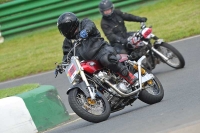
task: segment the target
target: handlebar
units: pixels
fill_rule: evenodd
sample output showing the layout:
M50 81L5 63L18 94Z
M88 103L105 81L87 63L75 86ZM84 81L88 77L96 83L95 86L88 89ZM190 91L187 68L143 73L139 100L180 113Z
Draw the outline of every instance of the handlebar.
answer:
M83 39L84 38L79 38L75 40L74 40L73 44L74 42L74 47L69 51L66 60L67 58L67 62L57 63L58 62L55 63L56 67L55 72L55 79L57 77L58 73L63 74L61 73L65 70L63 69L68 66L70 61L70 60L69 56L72 51L74 50L73 56L75 56L75 49L80 43L81 45L81 43Z
M145 30L146 26L146 23L144 22L140 22L141 29L137 31L139 32L136 32L136 35L141 35L144 28ZM150 28L152 27L151 25Z
M83 39L84 38L78 38L78 39L74 41L74 44L76 48L76 45L80 43Z
M140 22L141 28L142 29L146 28L145 22Z
M65 70L64 68L65 68L70 64L65 62L59 63L55 62L57 63L55 63L56 67L54 74L55 74L55 79L57 77L58 73L62 74Z
M146 23L144 22L140 22L141 28L142 29L146 28ZM152 28L151 24L149 27L150 28Z
M74 47L68 52L67 56L66 60L67 58L67 61L68 63L70 58L69 57L70 54L74 49L73 56L75 56L75 51L76 53L75 49L80 43L81 45L81 43L83 39L84 38L79 38L75 40L74 40L73 44L74 42Z

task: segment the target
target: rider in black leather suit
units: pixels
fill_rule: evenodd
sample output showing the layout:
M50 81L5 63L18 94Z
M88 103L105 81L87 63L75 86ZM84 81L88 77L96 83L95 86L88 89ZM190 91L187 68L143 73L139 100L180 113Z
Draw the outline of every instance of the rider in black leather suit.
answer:
M70 12L67 12L59 16L57 23L58 28L61 34L65 36L65 39L63 45L63 61L65 62L67 59L67 55L69 52L73 47L73 45L72 40L75 39L84 38L84 39L81 44L77 48L77 52L76 52L80 59L87 60L91 60L93 59L98 61L104 66L117 73L125 79L131 84L133 84L137 79L132 73L128 71L128 70L125 66L118 62L118 60L116 56L116 52L113 47L109 46L107 42L102 38L101 37L100 33L93 22L90 20L86 18L81 21L79 21L75 14L74 14Z
M114 9L114 6L112 2L108 0L102 0L99 5L99 9L101 14L102 14L101 27L105 35L109 41L112 46L116 48L117 53L120 53L127 54L128 50L126 45L128 44L127 38L134 34L132 33L134 32L127 32L127 30L125 26L125 22L123 21L143 22L147 22L147 18L143 17L135 16L134 15L122 12L120 10Z

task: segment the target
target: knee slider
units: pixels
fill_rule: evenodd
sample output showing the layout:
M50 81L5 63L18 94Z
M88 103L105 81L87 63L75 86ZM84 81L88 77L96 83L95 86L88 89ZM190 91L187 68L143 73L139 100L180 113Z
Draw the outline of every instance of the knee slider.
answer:
M112 54L109 54L108 57L108 62L109 60L112 64L113 63L117 64L118 62L118 60L116 56Z
M110 64L110 61L108 59L108 55L107 54L103 54L105 55L101 56L100 61L101 64L106 67Z

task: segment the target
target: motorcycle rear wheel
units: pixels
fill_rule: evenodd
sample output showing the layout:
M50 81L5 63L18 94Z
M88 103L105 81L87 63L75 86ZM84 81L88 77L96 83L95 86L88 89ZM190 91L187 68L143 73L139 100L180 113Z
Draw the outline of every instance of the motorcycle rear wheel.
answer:
M90 98L86 98L85 94L79 89L78 88L71 90L69 93L68 100L71 107L76 114L80 117L87 121L95 123L101 122L108 119L109 116L111 111L110 105L105 97L99 92L98 93L98 97L97 95L96 100L91 100Z
M185 65L185 61L182 55L176 48L171 45L167 43L163 42L164 43L160 44L158 48L157 48L159 52L160 52L165 55L165 56L169 58L169 59L170 60L166 61L162 59L166 64L173 68L178 69L183 68Z
M159 102L163 99L164 95L164 91L162 85L156 76L154 74L154 79L152 79L152 83L153 83L152 85L148 85L148 83L145 87L145 89L140 92L139 96L138 100L139 99L144 102L148 104L154 104Z

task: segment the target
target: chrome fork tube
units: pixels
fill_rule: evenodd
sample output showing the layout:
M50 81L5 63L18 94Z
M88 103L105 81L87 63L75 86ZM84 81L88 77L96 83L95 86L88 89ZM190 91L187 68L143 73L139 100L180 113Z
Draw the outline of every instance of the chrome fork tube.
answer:
M142 90L142 83L141 70L142 61L147 57L145 56L143 56L137 61L138 65L138 71L139 83L140 87L139 90Z
M170 60L164 55L153 47L150 48L162 58L166 61ZM148 45L148 42L144 41L142 42L146 45ZM153 37L156 35L152 34L152 38Z
M79 60L76 58L75 60L79 68L80 72L80 74L83 80L86 84L86 86L87 86L92 100L95 99L95 94L96 96L94 88L91 88L87 79L83 70L83 69L80 64Z
M170 60L160 52L153 47L151 49L160 56L162 57L160 58L162 58L166 61Z

